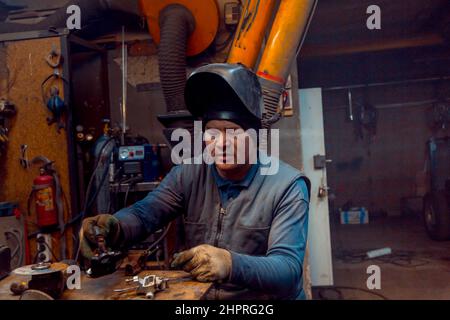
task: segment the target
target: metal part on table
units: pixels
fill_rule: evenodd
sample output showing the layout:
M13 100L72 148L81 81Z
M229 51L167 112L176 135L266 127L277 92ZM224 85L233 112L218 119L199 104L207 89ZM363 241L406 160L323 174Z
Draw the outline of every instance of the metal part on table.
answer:
M115 289L114 292L126 292L130 291L135 290L137 295L144 295L148 299L154 299L156 293L160 291L166 290L168 287L168 283L169 279L156 276L157 275L149 275L142 277L134 276L133 278L124 280L128 283L137 283L138 285L133 287L120 289Z
M138 192L145 192L152 191L158 187L160 183L160 182L156 181L154 182L139 182L135 184L125 183L114 183L110 184L110 191L116 193L125 193L131 186L132 184L133 190L133 191Z
M12 295L19 295L23 294L27 289L28 291L28 286L27 282L23 281L19 283L17 282L15 282L11 283L10 287L10 291L14 294Z

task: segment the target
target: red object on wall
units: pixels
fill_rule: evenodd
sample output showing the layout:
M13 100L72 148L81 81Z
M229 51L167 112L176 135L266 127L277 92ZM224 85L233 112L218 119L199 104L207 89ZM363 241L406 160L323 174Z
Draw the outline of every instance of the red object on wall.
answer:
M40 228L53 226L57 224L58 220L55 201L56 201L55 191L54 180L52 176L48 175L44 172L41 172L40 176L36 177L33 183L33 187L35 191L35 204L37 220L37 224Z

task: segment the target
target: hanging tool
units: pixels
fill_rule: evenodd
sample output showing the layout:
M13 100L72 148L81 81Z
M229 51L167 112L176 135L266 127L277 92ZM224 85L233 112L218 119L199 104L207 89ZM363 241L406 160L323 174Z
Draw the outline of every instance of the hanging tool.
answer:
M47 120L48 125L50 125L57 122L58 124L58 131L59 133L60 129L64 128L65 126L61 119L62 119L62 115L66 108L64 100L60 97L58 87L54 86L52 86L50 90L50 96L48 100L47 101L47 107L49 110L53 115L53 117L48 117Z
M23 143L20 147L20 153L21 155L19 160L20 164L24 169L28 169L29 165L28 156L27 158L27 153L28 145L24 144Z
M63 60L61 55L54 47L45 59L48 65L53 68L53 73L50 75L42 82L41 87L43 102L47 107L52 114L52 116L47 118L47 122L50 127L53 123L57 123L57 128L58 134L61 129L65 127L63 120L63 115L67 108L66 104L60 95L59 88L53 84L49 90L45 89L47 84L50 80L63 80L68 86L69 82L61 75L60 70Z
M16 113L16 110L15 105L4 99L0 99L0 155L1 155L5 148L9 140L8 138L9 128L9 119L13 117Z

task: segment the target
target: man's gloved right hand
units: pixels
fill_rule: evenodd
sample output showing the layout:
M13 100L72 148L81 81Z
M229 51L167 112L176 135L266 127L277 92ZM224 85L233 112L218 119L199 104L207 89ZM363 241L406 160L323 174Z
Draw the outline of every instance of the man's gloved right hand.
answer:
M97 247L97 242L96 235L94 227L98 227L98 229L105 239L106 245L108 248L112 248L116 247L120 244L119 242L121 233L119 220L113 216L108 214L101 214L96 216L87 218L83 220L82 225L80 232L80 252L85 258L90 259L94 254L94 252Z

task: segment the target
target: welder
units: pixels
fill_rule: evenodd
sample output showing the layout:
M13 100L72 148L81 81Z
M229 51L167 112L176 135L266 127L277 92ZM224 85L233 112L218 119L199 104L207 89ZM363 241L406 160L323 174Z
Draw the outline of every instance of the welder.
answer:
M99 228L105 235L109 246L116 248L137 243L178 217L183 216L186 250L175 254L172 266L179 267L188 272L197 280L215 282L206 298L217 299L304 299L303 282L303 264L307 238L309 195L310 186L308 178L291 166L280 160L277 174L265 175L260 171L261 161L240 163L223 161L226 155L225 148L215 146L214 163L184 164L174 166L158 187L143 199L113 215L102 214L84 220L80 236L81 253L87 258L91 257L96 244L94 227ZM262 97L261 88L257 78L253 72L240 64L210 64L196 69L188 78L185 90L185 103L193 116L201 118L205 130L215 130L220 138L206 143L216 143L235 148L235 139L225 141L227 129L261 130L262 109Z

